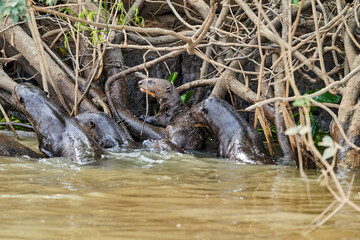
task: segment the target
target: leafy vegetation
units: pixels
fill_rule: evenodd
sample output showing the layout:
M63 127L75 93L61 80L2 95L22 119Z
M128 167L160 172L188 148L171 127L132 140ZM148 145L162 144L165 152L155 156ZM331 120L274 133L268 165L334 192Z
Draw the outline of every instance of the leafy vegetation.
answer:
M8 115L9 120L13 123L21 123L21 121L17 118L11 115ZM15 126L13 127L17 130L28 130L30 129L19 126ZM0 123L2 123L6 122L6 120L4 116L0 113ZM9 126L3 125L5 126L1 126L0 124L0 130L5 129L10 129ZM28 123L23 123L26 124L31 125Z
M18 22L20 17L26 16L25 15L28 9L28 7L25 0L1 0L0 3L0 20L4 18L5 16L9 16L10 19L13 19L14 22ZM45 2L46 5L53 5L57 4L57 0L39 0L39 2Z
M4 18L6 16L8 16L16 22L18 22L19 18L20 17L24 16L26 14L28 7L25 2L25 0L1 0L0 3L0 20Z
M46 5L50 6L51 5L56 5L58 1L59 0L39 0L39 2L46 2Z
M110 12L115 8L121 13L119 19L118 24L123 26L127 24L132 20L136 24L141 22L141 26L145 26L145 21L143 17L139 16L139 12L138 8L134 7L130 8L129 13L135 11L134 18L130 19L128 14L126 14L123 2L122 1L116 2L112 5L110 9L106 9L108 8L105 0L100 6L100 11L105 8L105 21L107 24L109 20L108 17ZM103 34L108 34L110 29L101 30L95 29L85 24L80 22L76 22L75 25L77 31L81 31L86 30L90 31L90 35L92 36L92 44L101 44L103 36ZM95 21L94 16L96 16L98 12L87 10L89 9L84 9L79 15L75 14L71 9L67 8L63 8L59 11L67 14L69 13L75 17L80 19L84 19L93 22ZM66 33L64 37L65 48L68 43L68 33Z
M191 98L194 93L193 89L192 91L189 91L185 94L181 95L181 97L182 101L186 104ZM177 79L178 73L179 72L174 72L170 74L168 78L169 82L172 82L170 83L174 84L176 77Z
M296 6L297 7L299 7L299 0L292 0L292 4Z
M305 106L309 107L309 113L311 126L311 131L312 135L315 145L322 154L324 154L324 158L326 159L335 154L339 146L337 145L335 146L329 134L324 131L320 131L318 117L314 114L318 107L310 107L309 93L310 94L317 92L320 89L315 89L307 92L303 97L298 99L291 105L299 107ZM333 95L328 92L326 92L314 98L317 102L325 103L340 104L342 97L339 95ZM304 134L310 130L305 127L300 125L300 120L297 120L297 126L293 128L288 129L285 134L291 135L299 133L300 134ZM297 113L292 116L296 118L299 114ZM330 143L329 137L332 141ZM333 155L330 154L333 153Z

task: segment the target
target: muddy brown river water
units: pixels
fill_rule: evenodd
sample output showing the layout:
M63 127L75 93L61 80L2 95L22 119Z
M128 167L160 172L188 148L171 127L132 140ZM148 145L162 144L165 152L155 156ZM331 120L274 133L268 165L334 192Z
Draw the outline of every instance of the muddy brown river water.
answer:
M317 182L318 174L314 171L307 171L308 181L301 179L295 166L265 165L241 165L226 159L218 159L212 154L194 154L158 153L137 150L124 150L118 153L109 154L108 159L99 166L80 166L73 164L62 158L44 159L36 159L0 157L0 239L202 239L342 239L360 239L360 214L349 207L345 207L335 216L316 231L305 235L303 231L334 199L328 191ZM360 177L356 177L351 197L355 203L360 204ZM346 189L354 171L337 173ZM23 138L22 142L29 146L36 147L37 143L35 138Z

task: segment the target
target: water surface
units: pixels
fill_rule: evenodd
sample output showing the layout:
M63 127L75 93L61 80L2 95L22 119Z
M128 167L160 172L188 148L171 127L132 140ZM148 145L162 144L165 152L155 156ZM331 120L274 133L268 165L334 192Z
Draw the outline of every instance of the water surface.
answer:
M324 187L319 186L317 181L318 175L315 171L307 171L308 181L301 180L298 170L292 166L281 166L241 165L229 160L215 158L213 154L202 156L190 154L162 153L154 153L140 150L132 151L124 150L118 153L109 154L108 159L99 166L80 166L69 163L67 159L60 158L46 159L36 159L0 157L0 239L202 239L360 239L360 214L349 207L344 207L337 215L316 231L304 236L301 231L326 208L334 199ZM352 192L352 199L360 205L360 179L356 178ZM352 172L339 174L342 184L346 187L352 176ZM25 138L24 143L33 147L37 145L33 138ZM307 183L311 190L307 192Z

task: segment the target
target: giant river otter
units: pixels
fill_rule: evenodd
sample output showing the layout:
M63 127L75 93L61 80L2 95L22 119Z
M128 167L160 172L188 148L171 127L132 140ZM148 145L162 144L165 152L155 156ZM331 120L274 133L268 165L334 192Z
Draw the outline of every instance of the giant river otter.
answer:
M168 81L163 79L152 78L150 79L145 79L138 82L141 92L146 93L146 90L149 95L157 99L160 105L160 111L154 116L146 118L146 122L159 126L166 127L166 131L164 139L169 140L177 146L186 149L199 149L203 147L206 135L203 129L194 127L194 121L190 113L189 107L181 100L180 96L175 87L175 86Z
M73 118L65 115L57 106L50 102L42 90L28 83L24 83L22 84L18 84L14 89L14 93L18 104L20 108L34 128L39 142L39 149L48 157L66 157L79 164L84 164L95 163L99 161L103 152L102 148L87 134L80 127Z
M239 160L245 163L258 164L264 163L269 164L273 163L273 160L266 155L262 142L259 135L245 119L228 103L216 97L212 97L201 102L191 109L191 113L197 122L201 125L203 124L207 126L210 132L218 144L218 155L221 157Z
M127 134L118 126L116 122L105 113L101 112L87 112L79 114L74 118L82 128L99 143L101 147L105 148L109 148L116 147L122 145L129 146L127 147L135 148L136 144L132 137Z

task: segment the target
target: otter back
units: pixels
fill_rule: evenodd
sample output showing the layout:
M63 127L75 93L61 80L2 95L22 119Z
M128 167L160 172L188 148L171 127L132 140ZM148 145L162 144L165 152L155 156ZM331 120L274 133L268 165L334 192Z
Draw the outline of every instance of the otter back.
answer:
M59 107L50 102L42 90L30 84L24 83L16 85L14 92L18 105L30 122L34 128L39 142L39 149L48 157L66 157L79 164L84 164L95 163L99 161L103 152L102 148L87 134L84 132L74 119L64 114Z

